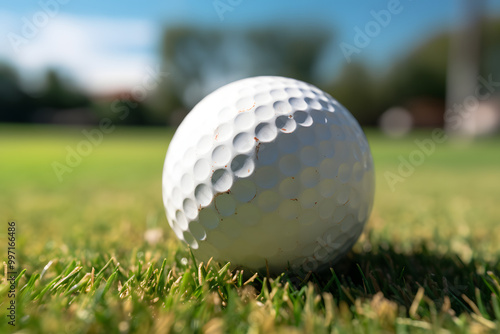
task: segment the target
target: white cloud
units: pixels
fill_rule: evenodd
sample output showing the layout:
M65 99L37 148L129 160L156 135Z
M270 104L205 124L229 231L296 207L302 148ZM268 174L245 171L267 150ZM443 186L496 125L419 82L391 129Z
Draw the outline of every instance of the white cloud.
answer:
M130 88L140 83L147 74L146 67L151 66L155 67L159 60L155 54L155 46L159 38L160 31L149 21L69 16L62 13L53 17L45 27L40 28L36 36L26 39L17 53L9 40L9 33L13 33L23 37L23 24L22 17L17 18L12 13L0 12L0 31L6 32L0 42L0 58L6 58L17 67L25 81L36 81L46 68L53 67L62 70L72 78L79 85L93 93L105 93Z

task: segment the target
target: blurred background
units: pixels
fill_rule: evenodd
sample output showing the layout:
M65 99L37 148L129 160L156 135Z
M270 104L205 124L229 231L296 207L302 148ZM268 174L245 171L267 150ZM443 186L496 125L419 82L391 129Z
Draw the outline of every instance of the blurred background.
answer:
M330 93L350 110L363 126L379 126L389 135L401 137L413 127L442 128L469 136L495 133L500 127L500 104L497 97L500 87L500 0L469 1L389 0L359 2L341 1L264 1L234 0L172 1L104 3L93 0L43 0L36 3L2 1L0 13L0 123L41 123L73 125L96 125L104 118L110 118L114 125L175 126L198 101L215 89L234 80L257 75L283 75L307 81Z
M197 102L222 85L248 76L279 75L304 80L326 91L351 111L365 129L374 159L376 179L375 205L368 224L345 265L335 270L347 292L370 302L371 294L367 278L384 288L384 297L407 309L419 306L415 322L431 317L440 325L449 317L435 316L437 310L461 316L452 322L468 325L459 312L474 312L466 305L488 305L490 318L482 318L487 325L494 320L490 302L493 295L485 286L500 274L500 186L500 0L383 0L361 1L339 0L298 1L230 0L135 1L59 0L15 1L0 0L0 221L0 244L7 245L7 220L16 221L16 266L27 271L18 286L30 285L17 300L18 320L30 333L98 332L135 331L154 332L145 324L162 323L163 304L144 295L140 276L147 280L160 264L194 273L187 248L179 242L168 225L162 200L162 170L167 148L176 126ZM202 324L214 314L192 306L197 302L184 292L185 279L181 280L182 304L167 303L180 313L167 313L175 324ZM94 292L68 295L78 280L92 274L93 291L121 291L119 299L106 299L107 309L99 292L91 299ZM0 305L8 289L3 270L0 274ZM135 275L132 295L121 294ZM93 278L113 261L102 281ZM422 304L414 303L423 286L426 290ZM387 309L375 299L373 308ZM366 327L367 314L357 322ZM0 307L1 318L8 308ZM88 327L100 322L103 327Z

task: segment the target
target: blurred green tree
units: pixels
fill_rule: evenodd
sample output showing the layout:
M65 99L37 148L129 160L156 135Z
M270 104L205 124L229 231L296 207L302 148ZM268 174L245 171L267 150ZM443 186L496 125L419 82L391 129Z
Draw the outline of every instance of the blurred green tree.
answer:
M257 30L245 31L202 30L189 27L169 28L164 35L162 49L162 68L170 73L167 79L161 83L160 88L149 102L153 112L152 117L158 118L161 114L167 117L166 121L176 125L185 113L210 92L223 85L238 79L259 75L282 75L313 82L313 72L321 53L331 38L331 34L325 30L314 28L302 30L270 27Z
M98 99L94 99L92 106L93 109L99 119L108 118L115 124L132 125L137 125L141 126L148 125L165 125L165 123L151 117L151 111L147 104L143 102L134 100L129 94L125 93L112 96L102 97Z
M46 74L45 83L45 87L40 94L38 100L40 107L58 109L66 109L82 107L88 107L90 104L90 100L84 93L77 89L72 87L69 83L61 78L57 71L53 69L49 69Z
M372 76L367 66L360 62L353 62L343 67L340 74L333 83L327 86L326 90L349 110L361 124L373 123L378 116L380 107L377 103L375 94L376 86L376 81Z
M18 77L14 69L6 64L0 64L0 122L31 122L33 119L34 106L33 99L20 88Z
M309 82L315 82L314 71L320 57L326 46L333 38L332 34L327 30L318 28L300 29L290 27L286 28L281 27L273 29L263 29L248 32L247 37L250 44L251 56L255 63L255 68L252 75L279 75L293 78Z
M444 98L446 93L446 77L449 43L450 38L448 34L441 34L431 39L414 49L405 57L394 65L391 69L386 80L387 95L387 99L394 104L403 104L410 98L423 96L437 98ZM390 85L391 89L388 89L387 85Z
M480 74L484 77L488 77L490 74L497 81L499 81L500 75L500 35L500 18L489 18L482 21L481 29L482 33L480 49L480 69L479 67Z
M393 106L398 105L405 107L415 98L426 98L444 100L446 91L446 66L448 54L449 34L440 34L416 47L394 63L387 72L377 74L365 63L355 62L345 65L338 76L327 87L327 91L347 107L360 123L367 125L376 125L379 117L384 111Z

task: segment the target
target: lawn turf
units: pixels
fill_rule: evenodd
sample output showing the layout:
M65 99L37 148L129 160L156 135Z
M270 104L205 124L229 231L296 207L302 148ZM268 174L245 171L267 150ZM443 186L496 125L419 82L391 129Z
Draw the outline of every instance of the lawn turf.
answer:
M479 139L472 143L450 140L435 145L434 153L424 156L422 163L391 187L387 181L388 175L397 175L401 162L417 156L419 148L415 141L433 138L428 131L416 132L403 139L390 139L373 130L367 131L375 162L377 184L374 211L362 237L349 254L327 273L305 274L298 278L285 274L275 279L227 270L225 264L201 264L192 259L186 247L176 240L166 221L161 196L161 175L166 148L173 133L172 129L118 127L90 149L89 154L59 180L53 168L54 161L66 165L67 149L76 149L85 138L80 128L0 125L0 198L2 259L7 257L7 221L16 221L16 259L18 272L25 270L17 279L16 327L8 326L6 318L9 287L3 271L0 276L0 333L23 329L25 333L148 333L156 331L221 333L226 332L373 332L423 332L427 331L476 332L500 331L500 137Z

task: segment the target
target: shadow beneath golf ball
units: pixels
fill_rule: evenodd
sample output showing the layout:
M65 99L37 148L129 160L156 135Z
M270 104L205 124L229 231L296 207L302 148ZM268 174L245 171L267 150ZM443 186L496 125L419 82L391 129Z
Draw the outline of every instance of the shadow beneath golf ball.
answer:
M405 308L408 312L419 291L423 289L423 293L438 310L445 304L451 302L451 309L458 313L473 311L468 300L476 301L479 297L489 313L494 314L490 298L496 298L493 294L484 292L489 290L487 284L494 285L491 275L492 271L497 277L500 273L500 262L488 263L481 259L472 257L467 261L462 260L459 255L450 251L440 252L423 243L413 247L411 251L402 251L391 245L385 243L366 252L351 251L331 268L325 268L319 272L307 272L287 271L274 278L284 283L288 282L297 291L312 285L318 293L330 292L337 304L343 301L352 306L357 299L369 299L378 294L383 294L384 299ZM257 280L254 285L258 291L262 286Z

